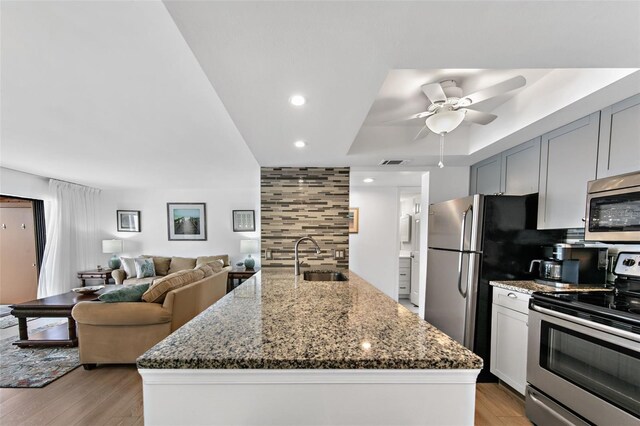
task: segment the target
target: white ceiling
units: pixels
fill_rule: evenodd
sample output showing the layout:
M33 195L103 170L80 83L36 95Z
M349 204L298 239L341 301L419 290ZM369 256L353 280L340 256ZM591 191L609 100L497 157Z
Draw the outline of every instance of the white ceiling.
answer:
M161 2L16 2L2 1L1 6L2 53L1 76L1 165L8 168L104 188L117 187L212 187L228 185L233 171L257 165L255 160L195 58Z
M529 69L531 85L516 96L499 99L484 107L499 112L506 125L464 127L448 136L449 164L468 164L518 141L529 133L569 120L640 91L638 78L623 72L601 74L600 84L580 84L580 91L548 93L568 77L549 68L640 68L640 2L441 2L435 1L413 2L224 2L168 1L161 2L2 2L1 88L1 166L101 187L171 185L176 187L228 185L243 167L268 166L374 166L383 156L410 155L414 166L428 166L438 151L429 146L420 151L408 144L415 134L411 126L374 126L367 118L370 111L378 113L376 100L386 96L388 77L403 74L420 79L435 77L455 68L469 91L517 70ZM520 119L518 96L528 99L552 98L550 103L531 101L536 111ZM294 93L304 93L309 103L302 108L292 108L286 100ZM291 144L299 138L308 141L308 147L297 151ZM391 88L410 84L399 77Z

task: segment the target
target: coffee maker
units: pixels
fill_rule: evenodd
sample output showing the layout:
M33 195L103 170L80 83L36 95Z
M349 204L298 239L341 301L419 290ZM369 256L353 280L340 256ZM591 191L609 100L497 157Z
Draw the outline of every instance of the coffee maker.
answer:
M530 272L534 272L537 263L538 276L535 281L542 284L560 287L579 284L605 284L607 279L607 261L608 249L601 247L586 247L581 244L569 244L562 243L551 246L547 246L543 248L545 259L538 259L531 261Z

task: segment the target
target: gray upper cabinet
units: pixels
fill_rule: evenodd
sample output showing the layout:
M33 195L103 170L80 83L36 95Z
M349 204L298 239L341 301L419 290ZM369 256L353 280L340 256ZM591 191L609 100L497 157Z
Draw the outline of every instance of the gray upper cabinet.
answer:
M540 165L540 137L539 137L503 152L501 156L501 192L510 195L523 195L538 192L538 188Z
M501 179L501 155L496 155L471 166L471 173L470 194L494 194L502 192L500 187Z
M596 169L597 165L600 112L597 112L546 134L541 137L540 178L538 224L538 229L577 228L585 226L582 221L585 210L587 182L596 178Z
M470 194L491 194L502 193L510 195L520 195L538 192L539 169L540 159L540 138L538 137L471 166Z
M602 110L600 133L600 143L597 176L601 178L640 170L640 93Z

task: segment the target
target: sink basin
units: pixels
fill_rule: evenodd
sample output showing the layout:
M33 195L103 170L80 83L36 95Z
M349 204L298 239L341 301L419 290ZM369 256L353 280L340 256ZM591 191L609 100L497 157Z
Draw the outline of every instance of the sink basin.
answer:
M307 271L303 273L304 280L309 281L348 281L348 277L344 274L340 272L334 271Z

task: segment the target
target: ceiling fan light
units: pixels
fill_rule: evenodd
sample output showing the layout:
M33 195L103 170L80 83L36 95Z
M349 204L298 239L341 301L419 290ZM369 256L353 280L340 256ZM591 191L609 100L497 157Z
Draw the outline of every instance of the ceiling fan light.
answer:
M462 111L456 110L458 111L442 111L432 115L426 119L425 125L433 132L437 134L449 133L450 132L459 126L465 117L465 113Z

